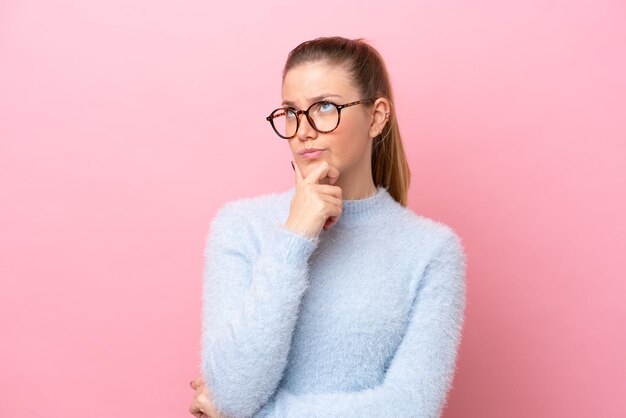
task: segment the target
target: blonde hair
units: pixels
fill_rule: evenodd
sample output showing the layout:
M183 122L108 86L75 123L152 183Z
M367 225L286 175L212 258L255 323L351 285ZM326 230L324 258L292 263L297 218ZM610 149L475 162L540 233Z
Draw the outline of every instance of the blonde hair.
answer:
M372 176L375 185L387 188L391 196L403 206L407 206L411 173L404 150L399 127L394 107L393 94L389 76L384 62L379 52L362 38L352 40L336 36L334 37L322 37L303 42L290 52L284 67L282 76L283 80L290 69L302 64L323 61L336 65L345 65L352 77L355 87L360 90L361 98L382 97L387 99L391 105L391 112L389 120L379 135L374 138L372 154Z

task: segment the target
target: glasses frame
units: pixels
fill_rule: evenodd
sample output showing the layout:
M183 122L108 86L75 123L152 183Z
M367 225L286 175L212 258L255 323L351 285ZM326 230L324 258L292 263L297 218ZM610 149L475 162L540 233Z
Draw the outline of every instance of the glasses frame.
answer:
M300 115L304 113L309 123L314 130L320 133L329 133L337 129L341 119L341 110L348 107L360 104L373 103L378 98L368 98L339 105L331 101L325 100L319 101L312 104L305 110L298 110L293 107L284 107L278 108L271 112L269 116L265 117L267 121L269 121L275 133L280 137L284 139L290 139L296 137L300 124ZM309 114L310 109L319 104L331 104L336 107L338 112L337 123L335 127L329 130L325 131L318 129ZM296 121L296 128L294 134L290 136L283 136L274 125L275 113L281 111L287 112L289 110L295 111Z

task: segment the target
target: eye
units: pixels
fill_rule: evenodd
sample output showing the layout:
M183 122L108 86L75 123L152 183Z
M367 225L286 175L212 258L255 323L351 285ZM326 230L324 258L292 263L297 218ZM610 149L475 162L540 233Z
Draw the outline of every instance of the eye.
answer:
M285 113L287 118L295 118L295 110L291 108L287 108L289 109L285 109Z
M320 111L323 112L331 112L334 110L334 106L332 103L328 102L323 102L320 107Z

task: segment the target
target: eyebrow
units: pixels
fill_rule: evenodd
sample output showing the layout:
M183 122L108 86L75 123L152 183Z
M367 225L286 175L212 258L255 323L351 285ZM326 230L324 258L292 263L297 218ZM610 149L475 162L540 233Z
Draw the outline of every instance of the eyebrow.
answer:
M314 97L309 99L309 102L314 103L330 97L337 97L341 98L342 96L335 94L324 94L326 95L322 95ZM287 100L282 102L282 105L285 105L295 107L295 103Z

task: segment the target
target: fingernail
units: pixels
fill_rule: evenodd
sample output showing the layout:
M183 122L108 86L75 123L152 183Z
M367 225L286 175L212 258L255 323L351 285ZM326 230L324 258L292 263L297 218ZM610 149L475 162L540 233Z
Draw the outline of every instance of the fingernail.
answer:
M292 168L295 172L295 169L293 161L290 161L292 166Z

